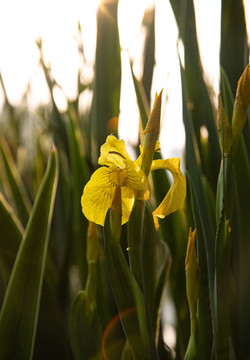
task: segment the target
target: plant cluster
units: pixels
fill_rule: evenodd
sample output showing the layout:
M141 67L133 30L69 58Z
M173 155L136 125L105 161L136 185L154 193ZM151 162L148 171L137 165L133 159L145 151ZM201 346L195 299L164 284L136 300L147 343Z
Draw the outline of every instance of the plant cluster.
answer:
M5 100L0 122L0 359L86 359L92 360L223 359L248 359L250 355L249 339L250 327L250 240L250 121L248 108L250 101L250 70L243 2L238 0L221 0L220 92L217 110L211 101L210 92L203 79L196 33L193 0L170 0L184 46L184 64L180 64L182 87L183 115L186 137L184 175L180 169L179 158L162 159L158 138L160 130L162 92L156 95L154 104L150 106L150 95L154 62L154 9L146 24L146 35L143 78L139 82L131 68L141 121L140 142L137 160L131 160L123 140L119 140L116 119L119 115L121 64L117 12L118 0L114 0L103 4L97 15L97 37L94 81L87 84L79 70L78 95L74 101L69 101L66 112L59 112L53 93L54 86L58 86L43 58L42 41L37 42L41 55L41 63L51 96L51 104L32 114L27 107L12 107L4 90ZM161 315L166 285L173 301L176 313L176 345L173 350L164 342ZM87 90L93 93L91 108L83 113L79 110L80 96ZM27 118L32 125L32 133L27 136ZM81 56L85 44L79 44ZM166 169L172 174L172 182L167 175ZM202 131L205 127L207 136Z

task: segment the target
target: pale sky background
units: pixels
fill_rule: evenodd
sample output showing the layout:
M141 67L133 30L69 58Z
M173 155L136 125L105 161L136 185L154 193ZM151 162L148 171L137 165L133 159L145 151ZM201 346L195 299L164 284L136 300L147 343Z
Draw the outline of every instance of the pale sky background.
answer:
M90 78L93 76L92 65L94 54L96 23L95 18L98 1L90 0L10 0L0 2L0 68L9 99L14 104L18 105L30 79L32 92L29 97L29 104L33 109L40 103L46 103L49 99L47 88L42 71L39 67L39 53L34 41L40 36L43 40L43 49L46 62L50 63L54 77L62 87L67 97L73 99L76 94L76 80L79 61L77 50L77 22L79 18L82 27L83 35L84 50L89 65L88 70ZM177 47L178 32L169 2L165 0L155 0L156 8L156 66L153 79L152 97L164 87L162 113L161 146L165 156L178 156L183 148L185 139L182 121L181 91ZM128 49L122 51L122 64L123 74L122 78L121 109L119 131L121 137L129 143L133 144L137 141L138 121L138 111L135 96L127 97L128 92L133 94L132 82L128 67L129 56L134 58L137 75L141 56L143 33L141 26L144 11L146 7L152 5L153 0L120 0L118 16L120 33L120 40L122 49ZM220 15L219 0L196 0L195 4L199 12L197 16L201 43L206 45L202 48L205 69L214 85L216 95L218 90ZM59 106L62 110L66 104L60 89L55 94ZM127 127L128 119L132 119L131 126ZM205 14L201 22L199 17L201 13ZM211 17L214 21L211 28ZM206 27L210 29L208 34Z
M95 17L98 4L97 0L9 0L0 2L0 68L9 99L14 105L20 103L23 94L27 86L27 82L31 81L32 92L29 97L29 106L34 109L39 103L46 103L49 99L47 88L43 73L39 66L39 53L34 41L40 36L43 40L43 49L46 62L51 64L52 72L56 80L62 87L67 97L73 99L76 94L76 80L79 61L77 50L77 23L79 19L82 26L84 49L88 64L87 71L90 79L93 75L92 63L94 58L96 27ZM177 49L178 32L169 1L163 0L155 0L156 10L156 65L153 78L152 95L164 88L162 114L161 145L164 156L180 156L183 148L185 139L182 121L182 111L180 78ZM138 112L135 96L126 96L134 92L128 64L129 56L135 60L135 71L140 77L139 67L141 56L143 34L141 23L145 8L152 5L153 0L120 0L118 14L121 47L126 50L122 50L122 70L123 68L119 132L120 136L130 144L134 144L137 140L138 124ZM220 0L195 0L198 34L201 46L201 55L207 80L213 85L215 102L218 93L220 20ZM58 88L55 94L58 105L62 110L66 106L65 97ZM250 12L250 0L246 0L247 12ZM128 119L131 119L131 125L127 127ZM2 95L0 91L0 105Z

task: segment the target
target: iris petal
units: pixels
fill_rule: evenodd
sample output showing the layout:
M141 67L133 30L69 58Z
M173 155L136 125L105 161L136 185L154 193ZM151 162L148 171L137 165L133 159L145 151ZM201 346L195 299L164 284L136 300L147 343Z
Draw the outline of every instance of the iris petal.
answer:
M100 225L104 225L105 218L107 210L111 207L116 185L122 187L122 224L128 221L131 212L135 197L143 200L145 196L149 197L149 192L147 189L147 179L141 169L138 168L134 162L126 160L126 167L125 169L102 167L96 170L91 177L85 188L81 199L82 211L87 219Z
M131 161L127 161L126 164L127 176L125 186L130 188L133 190L146 191L148 184L147 186L148 181L147 178L141 169L137 166L135 162Z
M169 214L181 208L186 195L186 181L184 176L180 170L180 158L170 158L165 160L155 160L152 162L151 171L159 169L165 169L170 171L173 177L173 182L167 194L161 203L158 207L153 213L153 215L158 217L163 218Z
M107 165L105 166L115 165L121 169L125 169L125 164L124 160L130 160L131 162L131 159L125 148L125 143L123 140L119 140L113 135L109 135L106 140L105 144L101 146L101 154L97 162L101 165Z
M87 182L89 183L85 186L83 194L81 198L82 211L88 220L100 225L104 226L105 217L108 210L111 206L115 191L115 187L101 187L94 184L93 186L91 182Z

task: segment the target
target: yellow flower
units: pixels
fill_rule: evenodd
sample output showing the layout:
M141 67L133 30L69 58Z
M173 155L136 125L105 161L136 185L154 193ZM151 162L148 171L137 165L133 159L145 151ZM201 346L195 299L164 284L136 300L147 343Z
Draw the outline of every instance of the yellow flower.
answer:
M85 187L83 193L81 200L82 210L87 219L103 226L106 214L112 203L114 196L116 187L121 187L122 207L122 225L128 221L133 205L134 199L145 200L149 199L150 193L147 178L141 168L141 155L136 161L132 161L125 148L125 141L119 140L113 135L109 135L105 143L101 148L101 154L97 162L103 166L95 171L90 180ZM181 207L186 193L186 183L184 175L180 172L180 160L176 158L164 160L153 160L151 167L151 171L159 169L168 169L172 174L173 178L173 182L166 196L158 208L154 211L153 215L162 218Z
M99 164L104 166L96 170L85 187L83 193L81 200L82 210L87 219L103 226L107 211L111 206L116 187L121 187L122 203L122 224L128 221L130 213L132 209L135 198L143 200L149 198L148 183L147 179L143 172L135 162L131 160L131 159L125 148L125 142L122 140L118 140L114 135L108 135L106 142L101 148L101 154L98 160Z

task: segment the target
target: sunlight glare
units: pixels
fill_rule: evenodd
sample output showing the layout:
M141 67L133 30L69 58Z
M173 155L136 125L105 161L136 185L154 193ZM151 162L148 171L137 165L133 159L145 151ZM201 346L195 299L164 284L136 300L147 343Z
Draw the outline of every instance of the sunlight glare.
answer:
M162 107L162 121L160 138L162 154L165 159L167 157L178 156L182 158L185 141L185 136L182 118L181 82L180 75L178 51L177 42L178 44L178 29L171 7L169 3L158 0L156 3L155 23L156 22L155 28L156 42L155 48L156 64L154 72L151 96L152 100L157 92L164 88Z

